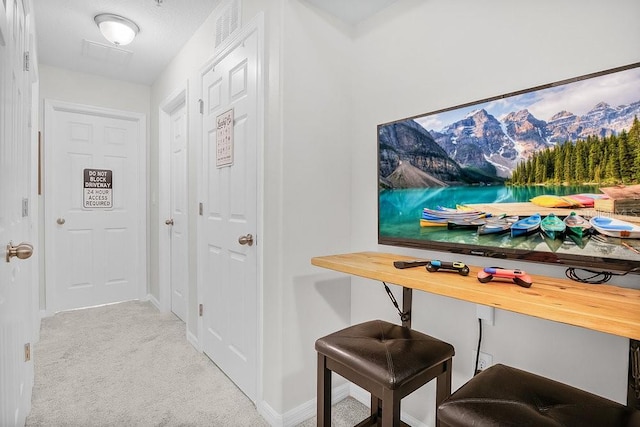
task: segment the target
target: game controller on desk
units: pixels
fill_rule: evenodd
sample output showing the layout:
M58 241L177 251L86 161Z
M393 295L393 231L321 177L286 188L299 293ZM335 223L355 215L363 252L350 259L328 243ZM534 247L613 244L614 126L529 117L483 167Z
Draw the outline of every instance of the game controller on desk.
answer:
M463 263L458 261L452 262L448 262L437 260L432 260L426 265L426 269L430 272L435 272L441 269L446 270L455 271L464 276L468 275L470 271L468 266Z
M522 287L529 288L532 284L532 280L530 276L523 271L518 269L510 270L497 267L486 267L477 273L477 279L482 283L487 283L495 278L501 278L512 279L514 283Z
M426 266L426 269L430 272L435 272L439 270L448 270L458 272L460 275L467 276L470 271L468 266L463 263L458 261L452 262L448 262L437 260L413 260L409 261L394 261L393 265L398 269L402 269L421 266Z

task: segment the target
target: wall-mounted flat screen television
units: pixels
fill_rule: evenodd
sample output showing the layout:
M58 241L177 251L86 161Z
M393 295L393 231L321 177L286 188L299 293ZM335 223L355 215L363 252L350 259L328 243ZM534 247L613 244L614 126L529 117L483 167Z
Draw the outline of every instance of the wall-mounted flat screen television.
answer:
M449 252L451 261L460 254L558 264L601 271L630 271L640 266L640 64L637 63L378 125L378 243L383 244Z

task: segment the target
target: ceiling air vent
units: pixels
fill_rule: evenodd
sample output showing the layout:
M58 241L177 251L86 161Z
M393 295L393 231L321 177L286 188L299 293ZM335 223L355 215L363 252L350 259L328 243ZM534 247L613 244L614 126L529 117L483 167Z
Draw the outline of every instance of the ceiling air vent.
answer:
M241 7L240 0L230 0L220 8L220 14L216 21L216 30L215 47L217 48L223 44L228 39L240 29L241 25Z
M128 65L131 59L133 52L114 46L91 41L83 38L82 51L82 55L85 57L98 62L112 66L121 67Z

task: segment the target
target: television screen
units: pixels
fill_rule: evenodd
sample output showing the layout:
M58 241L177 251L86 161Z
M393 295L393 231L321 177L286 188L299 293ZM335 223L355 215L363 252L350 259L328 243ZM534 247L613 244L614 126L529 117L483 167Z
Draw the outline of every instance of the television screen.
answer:
M640 266L640 63L630 65L378 125L378 244L411 247L496 258L517 259L609 271L629 271Z

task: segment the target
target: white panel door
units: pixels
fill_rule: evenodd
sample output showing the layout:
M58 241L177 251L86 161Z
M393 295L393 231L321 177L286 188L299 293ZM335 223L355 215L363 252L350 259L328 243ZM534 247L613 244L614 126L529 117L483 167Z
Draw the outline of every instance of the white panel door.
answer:
M170 115L170 175L171 179L170 190L170 203L171 217L168 224L171 229L170 249L171 259L171 311L186 322L187 306L188 272L188 199L187 176L187 149L185 104L181 103Z
M203 145L204 213L201 252L201 286L204 306L203 325L203 347L205 352L238 386L250 398L255 401L257 378L257 331L258 327L257 276L257 184L257 152L260 120L258 116L259 46L258 30L254 30L240 37L239 41L217 57L213 64L202 72L203 126ZM233 161L231 165L217 167L217 117L233 108ZM253 235L253 245L241 244L239 238Z
M144 186L145 178L141 150L144 145L144 120L141 115L118 112L57 102L47 102L45 108L45 204L47 311L53 312L141 298L146 287L145 197ZM111 174L111 183L98 176L95 182L87 182L86 169ZM96 184L96 192L87 192Z
M9 0L0 3L0 53L0 426L23 426L30 407L33 378L33 363L25 359L25 344L29 344L33 337L33 313L37 308L33 307L31 270L35 268L31 259L5 258L7 244L11 241L16 245L23 241L32 242L30 223L30 181L32 175L30 165L30 150L31 84L28 72L23 71L23 53L28 49L25 13L22 0Z

